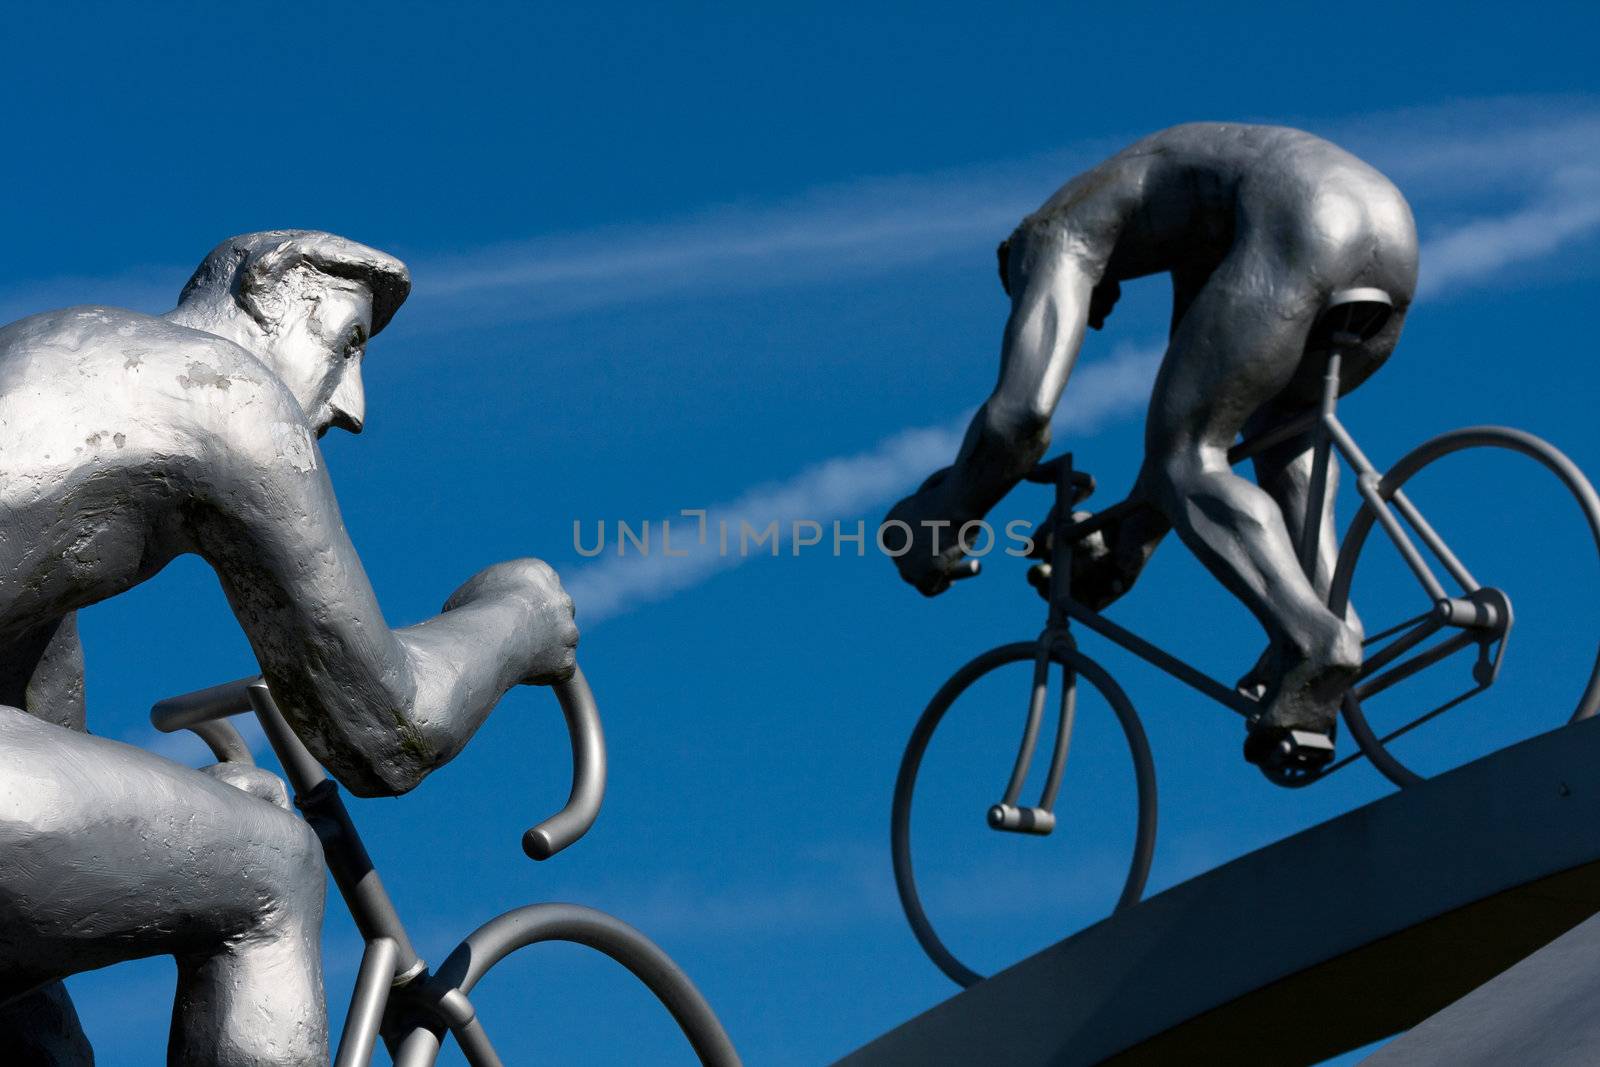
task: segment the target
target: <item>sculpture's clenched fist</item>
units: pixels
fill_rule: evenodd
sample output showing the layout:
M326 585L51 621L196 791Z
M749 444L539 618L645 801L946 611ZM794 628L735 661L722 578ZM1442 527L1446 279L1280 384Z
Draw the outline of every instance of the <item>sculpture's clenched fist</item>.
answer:
M556 571L543 561L531 557L491 565L477 574L450 596L442 609L445 614L473 605L504 603L520 607L527 615L527 659L520 679L524 684L549 685L570 679L576 668L575 651L579 637L573 601L563 588Z

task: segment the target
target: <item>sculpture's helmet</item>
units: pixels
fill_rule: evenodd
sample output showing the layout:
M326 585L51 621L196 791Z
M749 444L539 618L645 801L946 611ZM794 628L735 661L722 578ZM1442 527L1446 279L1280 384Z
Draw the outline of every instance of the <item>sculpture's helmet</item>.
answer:
M408 269L397 259L370 247L320 230L276 230L245 234L223 241L208 254L188 281L179 299L180 304L199 294L228 294L260 322L270 318L274 295L297 268L308 267L323 274L361 282L372 294L372 335L382 331L409 294L411 283Z

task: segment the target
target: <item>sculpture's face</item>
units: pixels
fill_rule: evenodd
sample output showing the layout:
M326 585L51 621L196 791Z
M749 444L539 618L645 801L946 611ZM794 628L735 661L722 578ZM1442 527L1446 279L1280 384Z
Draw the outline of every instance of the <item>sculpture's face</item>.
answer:
M296 398L318 437L334 426L359 433L364 420L364 396L361 367L366 341L371 331L371 294L364 285L346 280L319 276L319 292L291 302L287 312L266 343L268 360Z

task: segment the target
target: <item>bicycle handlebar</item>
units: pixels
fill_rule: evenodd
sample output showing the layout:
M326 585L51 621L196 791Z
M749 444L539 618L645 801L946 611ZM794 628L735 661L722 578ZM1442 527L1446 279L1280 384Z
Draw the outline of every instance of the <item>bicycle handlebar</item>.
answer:
M946 578L952 583L977 576L981 571L981 560L971 556L964 556L953 564L946 573Z
M152 725L161 732L172 733L253 709L248 694L248 687L260 679L258 674L213 686L208 688L164 699L152 706L150 716Z
M606 781L606 755L602 729L594 697L581 671L576 668L571 679L552 686L564 714L573 753L573 784L567 802L560 811L525 831L521 844L527 856L540 861L550 858L585 835L597 818L604 794ZM259 682L259 676L251 676L158 701L150 711L152 725L164 734L194 728L253 709L248 689Z
M573 785L566 805L557 813L534 826L523 835L522 846L528 856L537 861L548 859L583 836L596 820L603 798L606 780L606 753L601 725L593 695L581 670L575 668L571 679L553 686L567 724L573 756Z

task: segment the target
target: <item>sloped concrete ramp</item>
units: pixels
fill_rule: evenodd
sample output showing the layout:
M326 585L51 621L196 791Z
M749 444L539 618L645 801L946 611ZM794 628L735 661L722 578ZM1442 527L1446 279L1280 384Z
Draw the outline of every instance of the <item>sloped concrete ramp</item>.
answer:
M1592 918L1432 1017L1362 1061L1363 1067L1503 1067L1506 1063L1545 1067L1589 1067L1600 1062L1600 937L1600 918Z
M1041 1065L1224 1063L1232 1065L1308 1065L1397 1033L1421 1022L1600 911L1600 728L1599 717L1534 738L1239 858L1082 931L945 1001L839 1061L849 1066L962 1064Z

